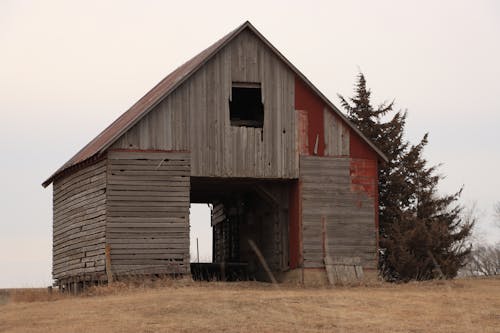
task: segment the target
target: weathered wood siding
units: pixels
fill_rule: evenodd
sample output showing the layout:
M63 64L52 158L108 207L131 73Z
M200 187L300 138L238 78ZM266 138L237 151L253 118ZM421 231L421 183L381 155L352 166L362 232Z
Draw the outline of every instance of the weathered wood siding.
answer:
M351 168L352 158L343 158L300 156L300 178L302 185L302 207L303 245L304 267L324 267L323 238L325 238L328 253L332 258L339 257L359 257L364 268L376 268L376 247L375 198L367 194L351 177ZM322 218L326 220L326 237L323 237Z
M86 167L64 178L55 181L53 185L53 278L59 280L80 275L91 275L105 272L105 232L106 210L106 160L102 161Z
M341 120L340 118L327 108L324 108L324 118L325 152L325 156L343 156L345 157L350 155L350 132L348 127L346 123Z
M243 261L251 262L251 266L258 267L259 273L258 277L265 280L269 279L268 274L261 265L260 261L256 256L254 251L249 244L249 240L253 240L264 257L269 268L274 272L279 272L289 269L288 210L289 196L288 198L289 186L285 183L264 183L256 184L254 188L253 199L246 203L248 211L243 218L244 223L240 224L240 243L241 257Z
M157 273L189 273L189 225L190 161L188 153L110 151L108 155L107 226L106 232L107 242L111 248L111 269L114 274Z
M191 92L188 86L184 85L173 92L152 110L135 125L125 133L113 144L111 148L126 149L158 150L177 151L190 149L189 114L189 100L196 96L191 96Z
M279 59L251 31L244 31L209 61L187 81L165 99L114 144L112 148L176 150L191 150L191 176L282 178L298 178L298 156L296 148L296 120L294 105L294 73ZM264 128L230 126L229 104L232 82L252 82L261 84L264 109Z
M224 262L230 257L229 251L228 236L228 229L229 223L226 223L227 218L225 208L222 203L214 203L211 213L212 237L212 257L213 257L212 261L217 263Z
M263 201L255 210L261 214L260 238L259 243L262 252L271 270L276 271L283 271L289 268L289 249L288 228L289 188L288 184L269 183L260 185L256 187L257 192Z

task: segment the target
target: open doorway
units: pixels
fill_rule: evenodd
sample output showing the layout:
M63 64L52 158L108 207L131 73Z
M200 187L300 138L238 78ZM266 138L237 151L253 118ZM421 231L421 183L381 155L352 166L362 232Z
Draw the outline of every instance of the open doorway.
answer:
M212 238L211 215L212 205L208 203L190 203L190 214L189 218L190 224L190 263L212 263Z
M194 279L207 279L237 280L252 279L263 281L269 281L276 277L289 268L288 214L289 198L289 183L285 181L238 179L201 178L191 177L191 193L192 215L196 212L194 203L205 203L205 209L210 208L210 219L203 215L203 226L198 227L198 221L191 221L191 228L192 232L191 247L195 254L191 256L191 270ZM202 249L200 239L206 239L211 233L212 241L211 264L203 263L201 259L207 251ZM200 256L200 264L197 263L196 244L196 237L198 237ZM212 231L208 232L207 225Z

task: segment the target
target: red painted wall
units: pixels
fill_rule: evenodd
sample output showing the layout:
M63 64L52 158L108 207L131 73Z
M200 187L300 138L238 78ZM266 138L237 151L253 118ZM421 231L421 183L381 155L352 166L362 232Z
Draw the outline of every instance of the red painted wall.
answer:
M376 224L378 229L378 164L377 166L378 157L374 150L364 142L364 140L352 130L350 132L350 147L351 167L352 189L362 190L375 199L376 215L377 220Z
M324 156L325 152L324 131L324 110L326 106L321 99L300 78L296 77L295 82L295 110L301 111L298 115L301 124L307 128L301 131L299 137L299 144L301 148L300 154L314 155L314 147L318 136L318 147L317 156ZM378 154L355 132L350 129L350 155L351 161L350 165L351 185L351 191L359 193L365 193L374 200L375 214L375 225L377 232L377 245L378 243L378 229L379 225L378 216ZM301 232L301 218L302 214L301 207L300 181L296 181L292 186L290 194L290 224L289 233L290 255L290 269L299 268L302 262ZM307 143L301 136L307 136ZM361 206L362 202L360 199L359 203ZM307 117L305 122L303 117Z
M376 238L376 244L379 244L379 209L378 204L379 200L378 187L378 157L374 150L364 142L364 140L356 133L352 130L350 130L350 151L351 161L350 165L351 185L351 190L365 192L370 197L374 199L375 218ZM378 251L377 253L377 262L378 260Z
M376 153L356 132L351 129L350 132L350 141L349 139L350 147L350 158L366 159L378 161L378 157Z
M324 156L325 143L324 140L324 105L322 101L300 78L296 77L295 82L295 110L302 110L307 111L308 121L308 137L309 155L314 155L314 149L317 136L318 138L318 156Z

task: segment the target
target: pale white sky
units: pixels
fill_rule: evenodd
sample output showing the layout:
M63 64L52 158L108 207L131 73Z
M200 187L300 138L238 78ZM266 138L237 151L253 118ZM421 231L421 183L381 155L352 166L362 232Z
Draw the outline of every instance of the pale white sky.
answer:
M395 98L397 107L409 109L407 136L415 143L426 131L431 133L426 155L433 164L444 163L440 170L447 178L441 185L442 192L454 192L464 183L463 203L476 201L481 211L480 228L491 242L500 240L500 233L492 224L492 205L500 199L500 148L500 1L241 1L80 1L4 1L0 1L0 174L3 190L0 194L0 287L42 286L51 284L51 189L42 189L40 183L173 69L248 19L330 99L338 105L337 93L351 95L358 67L365 73L376 103ZM200 237L201 257L209 257L210 241L196 225L193 230Z

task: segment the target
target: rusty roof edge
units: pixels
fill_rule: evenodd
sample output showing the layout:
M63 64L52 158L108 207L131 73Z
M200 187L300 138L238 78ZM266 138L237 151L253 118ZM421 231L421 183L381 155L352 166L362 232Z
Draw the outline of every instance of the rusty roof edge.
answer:
M43 182L41 183L42 187L47 188L53 181L57 176L66 170L74 166L79 165L92 158L98 154L93 154L93 155L85 159L85 160L75 164L67 166L66 165L71 159L53 173ZM88 146L86 145L75 154L74 156L76 156Z
M100 154L101 153L95 153L84 160L77 163L71 165L67 165L68 163L73 157L69 159L66 163L49 176L41 185L45 188L48 187L57 176L58 175L71 167L79 165L90 159L91 159ZM76 156L88 146L88 144L87 144L75 154L72 156Z
M208 61L218 52L224 47L237 35L243 30L252 25L248 20L237 28L217 41L225 40L223 43L210 52L200 63L182 77L169 89L165 92L147 109L139 114L126 126L115 135L110 138L107 143L98 148L96 153L88 157L86 160L91 158L96 155L101 154L107 149L122 135L137 123L167 96L176 89ZM72 166L72 165L67 165L73 158L77 156L89 146L92 142L98 138L118 121L119 117L103 130L90 142L82 148L75 154L62 166L58 169L48 178L41 184L45 188L51 184L55 177L66 169ZM201 54L218 42L215 42L186 62L178 67L161 80L142 97L127 110L130 110L136 105L152 91L160 85L166 78ZM80 162L73 165L76 165L85 161L83 161Z
M303 80L332 110L336 114L368 144L384 161L388 161L387 156L353 124L349 120L311 81L302 73L275 47L247 20L243 24L214 43L177 68L160 81L142 97L127 110L124 114L140 102L151 92L173 73L219 42L223 40L223 42L207 54L202 61L186 73L173 84L169 89L164 92L146 109L134 116L134 118L120 130L97 148L95 153L83 160L72 165L68 165L72 160L88 147L93 142L99 138L122 117L119 117L109 125L90 142L81 149L61 167L42 183L42 186L46 188L54 179L57 175L73 165L77 165L97 155L101 154L107 149L121 136L145 116L167 96L181 85L200 68L207 63L210 59L230 42L236 36L247 27L259 38L286 64L291 68L293 72Z
M217 53L223 48L235 37L243 30L248 26L251 26L250 22L248 20L237 28L220 39L226 39L223 43L210 52L200 63L187 73L181 78L171 87L158 98L149 108L144 111L133 120L130 124L126 126L121 130L105 144L99 149L99 153L103 153L107 149L122 135L132 127L145 116L165 98L176 89L181 85L195 73L204 65L211 60L213 56ZM207 50L206 49L199 53L200 54ZM207 48L208 50L213 44Z
M46 180L41 184L44 188L48 187L58 176L63 174L67 172L71 173L73 169L74 170L87 163L92 163L93 160L98 159L103 156L102 155L101 153L95 153L89 157L84 160L64 168L64 170L62 167L55 172Z
M274 53L283 61L319 96L333 111L336 114L343 120L379 155L383 161L388 162L388 159L386 155L369 139L341 112L310 80L297 68L275 47L248 21L248 26L267 46L271 48Z

